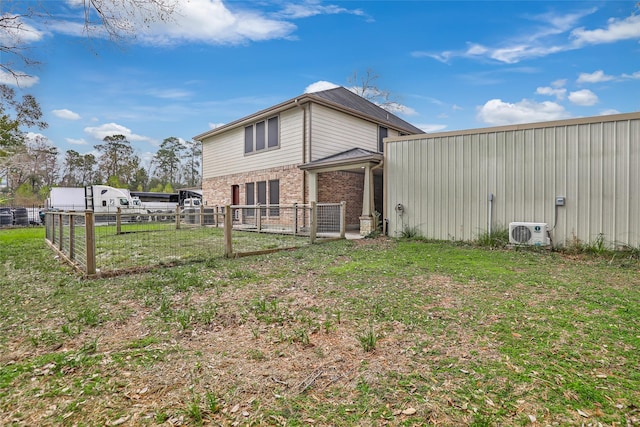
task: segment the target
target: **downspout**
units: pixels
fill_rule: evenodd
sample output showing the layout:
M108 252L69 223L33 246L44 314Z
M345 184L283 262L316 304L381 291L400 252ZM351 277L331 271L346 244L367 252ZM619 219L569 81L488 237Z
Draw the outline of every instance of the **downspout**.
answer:
M303 136L302 157L302 164L306 164L306 144L307 140L306 133L306 108L300 104L297 98L293 102L302 110L303 114L303 128L302 132ZM306 205L306 173L307 172L303 171L302 176L302 203Z

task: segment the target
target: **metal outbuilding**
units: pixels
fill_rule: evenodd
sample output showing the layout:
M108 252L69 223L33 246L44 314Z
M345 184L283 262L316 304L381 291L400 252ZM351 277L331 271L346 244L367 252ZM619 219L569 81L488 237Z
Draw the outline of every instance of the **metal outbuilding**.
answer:
M513 222L546 223L554 245L565 246L576 242L591 243L601 240L611 247L640 247L640 112L548 122L389 138L385 139L384 156L384 217L388 222L389 236L400 236L406 231L416 232L427 238L450 240L472 240L489 231L506 228Z

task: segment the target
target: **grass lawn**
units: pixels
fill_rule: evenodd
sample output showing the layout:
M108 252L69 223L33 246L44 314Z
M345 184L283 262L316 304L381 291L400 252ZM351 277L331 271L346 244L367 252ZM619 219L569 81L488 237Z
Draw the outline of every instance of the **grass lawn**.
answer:
M482 425L640 425L640 261L627 254L574 255L526 250L493 250L455 243L378 239L331 242L279 253L236 259L221 259L114 278L83 280L59 262L44 244L44 229L0 230L0 425L337 425Z

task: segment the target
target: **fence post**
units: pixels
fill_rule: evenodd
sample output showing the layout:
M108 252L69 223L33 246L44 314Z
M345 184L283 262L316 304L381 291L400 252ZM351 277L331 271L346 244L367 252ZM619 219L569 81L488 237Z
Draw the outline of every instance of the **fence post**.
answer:
M344 239L346 236L346 202L341 200L340 205L340 238Z
M48 229L47 232L49 240L53 245L55 242L56 222L55 220L56 218L54 214L50 212L46 212L48 213L45 213L45 225L46 223Z
M225 209L224 216L224 237L225 257L229 258L233 255L232 240L232 210L230 205L227 205L223 208Z
M179 205L176 205L175 214L176 229L180 229L180 209Z
M119 235L121 234L121 209L122 208L118 207L116 209L116 234Z
M200 225L203 226L205 225L204 214L204 206L201 201L200 208Z
M62 252L63 252L64 244L64 230L63 215L61 212L59 215L59 228L58 233L59 231L58 240L58 249Z
M310 237L310 242L311 244L315 243L317 230L317 202L313 201L310 202L311 212Z
M74 213L72 210L69 215L69 259L74 261L75 257L75 222Z
M257 231L260 232L261 230L262 216L262 212L261 205L259 202L257 205L258 208L256 212L256 221Z
M293 230L293 234L294 236L297 235L298 223L298 218L297 214L298 210L298 204L294 202L293 207L294 223Z
M85 210L85 233L86 255L86 275L96 275L96 253L95 230L94 213L90 210Z

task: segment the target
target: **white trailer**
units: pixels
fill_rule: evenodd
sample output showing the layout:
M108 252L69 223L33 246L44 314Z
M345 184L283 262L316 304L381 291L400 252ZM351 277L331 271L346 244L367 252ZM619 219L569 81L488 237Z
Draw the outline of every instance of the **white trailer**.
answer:
M82 187L56 187L51 188L49 196L46 200L45 205L48 210L70 211L80 211L86 209L85 196L85 189Z
M87 209L92 210L97 213L115 213L119 207L123 214L143 214L148 212L141 204L138 198L132 197L128 189L116 188L105 185L94 185L86 188L82 187L55 187L51 189L49 197L46 202L46 207L51 210L69 211L74 210L78 211Z

